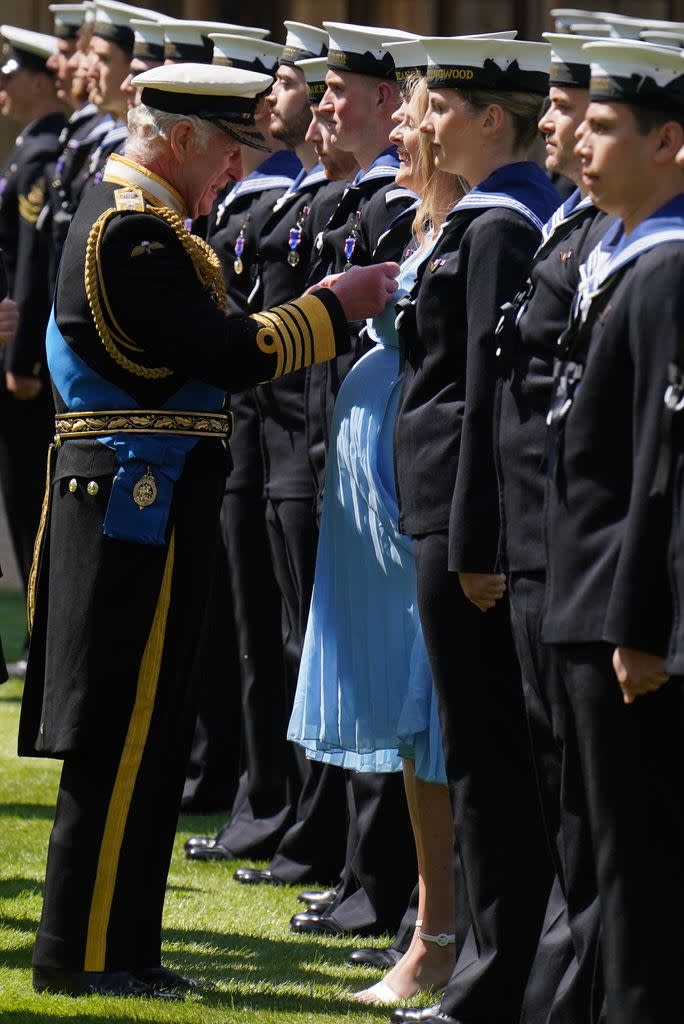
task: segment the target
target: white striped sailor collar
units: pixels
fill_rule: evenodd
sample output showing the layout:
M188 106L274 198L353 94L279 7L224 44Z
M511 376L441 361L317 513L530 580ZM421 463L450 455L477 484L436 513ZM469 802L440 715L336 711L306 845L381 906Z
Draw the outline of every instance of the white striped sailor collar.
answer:
M295 153L290 150L282 150L268 156L257 168L234 186L218 207L216 220L218 224L225 209L229 207L239 197L256 192L260 192L277 188L289 188L301 169L301 164Z
M580 315L581 321L585 320L592 301L602 293L616 274L642 255L659 245L671 242L684 242L684 194L679 194L635 228L627 237L624 233L622 222L618 221L608 229L602 239L589 254L586 261L580 266L580 281L573 304L572 316Z
M500 167L472 189L452 207L446 219L448 221L462 211L474 209L507 208L519 214L531 223L541 234L548 215L548 208L543 214L544 220L539 216L543 206L543 193L550 196L556 193L553 187L536 164L531 161L521 161ZM533 203L538 210L530 208Z
M108 159L104 169L103 181L120 185L124 187L131 186L140 189L148 202L154 206L162 205L171 209L180 217L187 217L187 208L184 200L175 188L162 178L141 165L119 154L112 154Z
M292 182L286 192L274 204L273 211L277 212L284 206L299 195L312 187L328 180L324 169L321 164L318 164L308 173L304 167Z
M68 124L73 126L88 118L95 116L99 111L95 104L87 102L84 106L74 111L68 119Z
M392 145L388 147L378 155L368 168L359 170L352 182L350 187L357 187L368 181L375 180L379 178L394 178L399 167L399 163L396 147Z
M557 209L543 227L540 249L548 243L559 228L589 208L593 207L592 200L587 196L582 200L580 190L576 189Z
M101 148L116 144L126 139L128 135L128 130L127 125L117 121L110 126L101 143Z

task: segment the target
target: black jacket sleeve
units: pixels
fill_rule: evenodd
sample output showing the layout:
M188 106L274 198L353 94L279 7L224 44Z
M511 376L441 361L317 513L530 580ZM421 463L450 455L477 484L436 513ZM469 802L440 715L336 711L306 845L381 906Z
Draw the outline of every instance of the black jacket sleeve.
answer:
M499 319L501 304L514 295L526 279L539 238L534 226L511 210L491 210L478 217L464 234L458 257L467 261L466 307L467 327L466 383L465 405L457 474L451 508L449 530L449 567L451 571L491 573L497 569L500 529L497 477L494 452L494 423L497 370L495 329Z
M122 341L112 356L121 365L121 358L149 366L164 367L232 391L239 390L330 358L349 346L347 323L337 297L327 289L252 316L229 318L223 314L198 276L192 261L173 229L156 216L145 214L115 215L104 233L96 269L101 283L100 298L107 323Z

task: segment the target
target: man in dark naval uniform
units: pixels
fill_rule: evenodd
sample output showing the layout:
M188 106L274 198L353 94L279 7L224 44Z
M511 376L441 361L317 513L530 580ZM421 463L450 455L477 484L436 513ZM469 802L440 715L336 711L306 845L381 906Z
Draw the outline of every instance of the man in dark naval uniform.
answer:
M541 639L552 644L572 716L586 805L577 807L590 837L600 910L600 944L608 1024L661 1024L671 1019L673 1006L679 1005L684 907L681 866L684 849L684 760L681 736L683 693L681 676L668 679L664 660L675 614L667 586L664 538L669 531L670 501L655 484L669 368L684 331L684 196L682 173L674 161L684 139L684 59L679 51L636 42L613 40L585 44L591 63L590 102L577 147L589 196L601 209L619 218L585 260L569 326L559 342L549 423L550 476L546 515L549 573Z
M0 31L9 48L0 70L0 113L22 127L0 176L0 246L5 254L9 291L19 308L19 325L5 351L0 386L0 473L13 548L24 586L27 582L40 510L46 445L52 433L53 406L44 363L44 338L51 298L47 279L50 256L49 232L41 230L41 214L45 203L48 166L54 165L59 149L59 136L66 124L55 91L54 76L47 63L58 44L54 37L4 25ZM26 652L10 668L11 674L23 675L26 667Z
M129 156L111 156L101 184L89 190L69 232L47 344L57 415L50 476L29 601L33 630L19 735L20 754L64 759L48 855L43 912L34 952L34 985L39 991L172 997L191 983L160 967L160 928L164 891L196 709L189 671L209 590L226 468L225 441L232 423L223 410L227 389L246 387L332 356L348 344L347 320L381 310L396 287L396 265L368 268L294 301L248 318L226 318L226 297L216 253L184 227L184 218L209 213L217 192L239 173L239 143L255 142L254 98L270 81L265 75L225 68L185 65L152 69L133 81L143 89L141 104L132 112ZM136 928L130 928L130 907L136 907Z

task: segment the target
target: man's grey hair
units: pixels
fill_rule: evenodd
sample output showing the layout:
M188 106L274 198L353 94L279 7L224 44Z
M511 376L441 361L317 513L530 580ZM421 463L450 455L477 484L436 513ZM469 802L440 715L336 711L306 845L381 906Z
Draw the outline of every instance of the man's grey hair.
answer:
M184 122L190 124L194 130L196 145L200 151L206 150L214 134L222 130L209 122L193 115L183 115L165 112L140 104L129 110L128 115L129 136L125 148L125 155L137 162L144 163L157 157L164 149L174 125Z

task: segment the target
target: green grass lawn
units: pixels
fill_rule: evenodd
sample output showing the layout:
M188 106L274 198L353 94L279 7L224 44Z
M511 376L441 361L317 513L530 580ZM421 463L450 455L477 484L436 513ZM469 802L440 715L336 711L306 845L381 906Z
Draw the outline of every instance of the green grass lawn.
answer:
M165 964L184 973L214 981L216 988L180 1003L160 1004L154 1001L92 997L37 996L31 988L30 956L40 912L44 864L60 767L56 761L17 758L15 752L21 685L12 680L0 688L0 1023L5 1024L78 1024L116 1022L177 1022L181 1024L315 1024L342 1020L351 1024L387 1021L387 1010L356 1010L347 995L381 977L380 972L345 967L345 955L356 943L340 939L312 940L289 933L288 918L302 905L296 904L296 888L243 887L231 880L235 863L194 864L183 859L183 841L191 834L212 834L222 819L215 817L184 817L180 820L166 900L163 937ZM22 640L22 609L17 596L0 590L0 624L7 658L15 657ZM136 927L135 908L131 907L131 931Z

